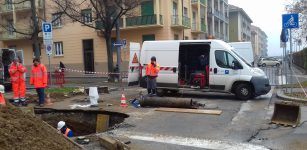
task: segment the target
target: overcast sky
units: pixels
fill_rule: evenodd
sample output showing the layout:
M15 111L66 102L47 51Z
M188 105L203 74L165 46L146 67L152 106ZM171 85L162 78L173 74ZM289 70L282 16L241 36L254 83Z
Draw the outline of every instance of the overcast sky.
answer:
M281 16L284 12L285 0L229 0L228 3L243 8L253 21L252 25L255 25L259 27L267 34L268 38L268 55L271 56L278 56L282 55L282 48L280 48L280 43L281 23L282 25L281 20L282 22Z

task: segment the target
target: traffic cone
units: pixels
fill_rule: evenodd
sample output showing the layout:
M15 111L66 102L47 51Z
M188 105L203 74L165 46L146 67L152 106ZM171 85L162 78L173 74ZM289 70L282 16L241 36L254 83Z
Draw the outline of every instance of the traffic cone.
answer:
M45 104L48 106L53 104L50 97L50 94L47 94L46 97Z
M128 106L126 102L126 99L124 94L122 94L121 99L121 105L119 106L123 107L127 107Z
M6 106L6 102L4 97L1 92L0 95L1 93L0 98L0 105L4 107Z

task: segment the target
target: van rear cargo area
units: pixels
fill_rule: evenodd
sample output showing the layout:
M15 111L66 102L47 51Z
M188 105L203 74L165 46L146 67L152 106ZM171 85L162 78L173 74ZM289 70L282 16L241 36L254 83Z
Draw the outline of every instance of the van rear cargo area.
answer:
M209 65L210 43L182 43L180 44L179 53L179 82L180 86L186 86L198 88L204 88L210 84L208 84L209 78Z

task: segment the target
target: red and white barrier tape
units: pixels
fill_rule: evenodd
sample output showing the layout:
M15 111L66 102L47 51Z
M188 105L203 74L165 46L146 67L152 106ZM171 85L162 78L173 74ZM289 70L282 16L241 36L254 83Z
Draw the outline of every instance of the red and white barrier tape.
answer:
M122 74L123 75L127 75L127 73L125 72L120 73L110 72L94 72L81 70L66 68L62 68L56 67L56 69L63 69L68 72L84 73L92 74L103 75L118 75Z

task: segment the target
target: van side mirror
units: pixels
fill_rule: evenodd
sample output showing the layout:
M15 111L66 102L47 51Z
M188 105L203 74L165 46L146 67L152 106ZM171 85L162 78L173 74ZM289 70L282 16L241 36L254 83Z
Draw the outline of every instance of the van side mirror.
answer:
M235 59L232 63L231 68L234 70L243 69L242 65L236 60Z

